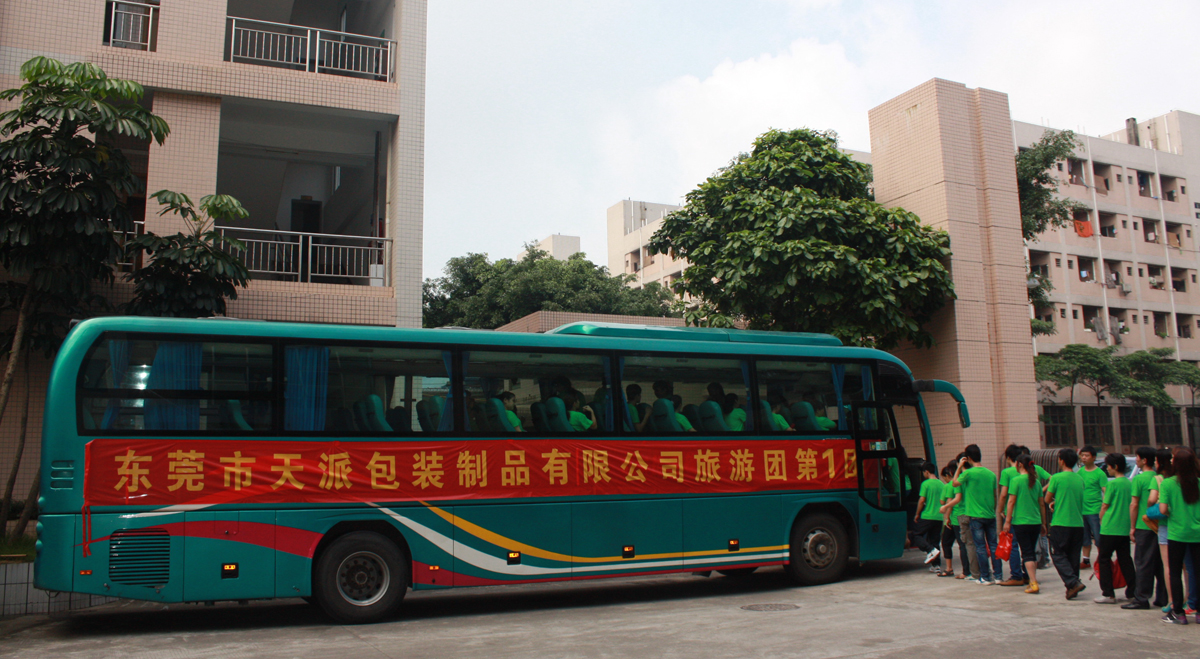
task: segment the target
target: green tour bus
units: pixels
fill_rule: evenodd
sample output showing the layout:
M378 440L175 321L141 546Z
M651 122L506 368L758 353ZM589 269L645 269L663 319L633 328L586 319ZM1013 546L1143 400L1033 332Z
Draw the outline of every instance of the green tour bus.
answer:
M762 566L781 565L798 584L818 584L840 579L851 556L863 561L901 555L916 463L936 459L920 391L952 395L964 426L970 421L960 392L948 382L914 380L904 363L882 351L844 346L831 335L580 323L537 334L455 329L411 329L240 321L113 317L84 321L71 329L53 365L45 410L36 568L37 588L167 602L307 597L339 622L373 622L396 610L407 590L686 572L744 575Z

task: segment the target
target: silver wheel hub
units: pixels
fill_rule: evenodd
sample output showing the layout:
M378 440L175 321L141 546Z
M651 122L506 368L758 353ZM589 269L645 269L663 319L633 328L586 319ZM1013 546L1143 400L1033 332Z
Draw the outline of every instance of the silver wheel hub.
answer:
M801 554L808 565L814 568L821 569L831 566L838 553L837 542L830 532L822 528L815 528L810 530L803 540L800 547Z
M374 552L360 551L348 555L340 564L337 573L337 588L344 601L356 606L369 606L379 601L388 592L390 583L390 572L385 561Z

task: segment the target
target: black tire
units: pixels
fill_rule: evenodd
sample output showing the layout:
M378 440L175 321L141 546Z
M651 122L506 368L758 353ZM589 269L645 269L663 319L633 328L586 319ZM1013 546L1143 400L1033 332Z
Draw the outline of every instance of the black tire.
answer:
M832 515L825 513L817 513L803 516L793 526L790 543L790 560L786 570L790 578L801 585L816 585L830 583L841 579L847 566L850 553L849 537L842 522Z
M406 594L410 565L407 555L390 540L376 532L356 531L337 538L321 554L314 569L313 596L322 609L333 619L343 624L361 624L379 621L393 612Z
M743 578L749 576L757 570L757 567L748 567L744 568L738 568L723 570L717 570L718 573L729 578Z

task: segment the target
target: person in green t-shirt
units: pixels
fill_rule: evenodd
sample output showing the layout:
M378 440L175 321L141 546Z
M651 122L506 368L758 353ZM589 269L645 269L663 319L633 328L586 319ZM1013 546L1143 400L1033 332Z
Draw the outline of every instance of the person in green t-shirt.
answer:
M568 421L575 431L580 432L598 429L594 413L590 406L582 405L583 396L580 392L573 390L559 392L559 397L563 399L568 411Z
M936 560L941 551L937 544L940 539L943 517L937 503L940 499L943 483L938 479L936 466L927 461L922 464L922 478L914 522L913 543L922 551L926 552L925 564L929 564Z
M514 393L507 391L499 394L498 398L502 403L505 409L506 419L516 432L524 432L522 421L515 412L516 408L516 397Z
M1041 485L1029 453L1020 453L1015 462L1016 473L1009 479L1004 518L1004 531L1014 533L1014 551L1018 551L1025 559L1023 567L1029 581L1024 591L1029 594L1037 594L1040 590L1037 580L1037 571L1036 547L1039 537L1046 533L1044 502Z
M1100 511L1108 479L1105 469L1096 465L1097 450L1094 446L1086 445L1079 450L1079 456L1082 467L1077 473L1084 479L1085 486L1083 507L1084 529L1082 556L1082 568L1090 567L1091 546L1094 542L1098 547L1100 531Z
M680 411L683 405L683 398L679 395L675 395L671 397L674 408L674 415L677 422L684 431L696 432L689 419L683 414Z
M782 410L786 408L788 402L782 396L774 395L769 398L771 409L774 430L779 431L794 432L795 429L782 414Z
M1078 456L1073 449L1065 448L1058 453L1059 473L1052 476L1046 490L1046 503L1052 511L1049 533L1053 562L1066 587L1066 598L1070 601L1086 588L1079 576L1080 557L1084 526L1082 514L1084 487L1083 478L1073 470L1078 461Z
M1113 583L1112 556L1115 551L1121 572L1126 580L1126 598L1134 600L1136 587L1135 569L1130 553L1130 520L1127 513L1131 502L1131 482L1124 476L1127 463L1125 455L1110 453L1105 456L1104 467L1108 480L1100 512L1101 521L1099 538L1097 544L1096 569L1102 590L1101 596L1094 599L1095 603L1112 604L1116 602Z
M994 555L997 543L996 504L996 474L981 465L982 453L978 445L970 444L964 450L965 455L952 482L963 488L963 494L967 504L967 515L970 519L970 526L981 573L978 583L988 585L1000 584L1003 574L1002 561ZM970 469L965 469L964 465L970 463Z
M1133 560L1136 572L1136 586L1134 599L1120 607L1124 609L1150 609L1150 598L1155 595L1154 606L1163 607L1168 600L1163 565L1158 545L1157 532L1149 527L1143 518L1146 511L1150 491L1149 486L1156 478L1156 450L1148 446L1141 446L1136 449L1136 465L1142 471L1131 480L1131 499L1129 510L1131 537L1134 547Z
M950 511L944 508L945 504L954 498L954 488L950 481L954 473L954 467L952 462L941 470L941 489L937 503L938 511L942 518L941 555L943 562L943 569L936 574L940 577L956 577L953 567L954 544L958 542L960 549L960 558L963 562L964 573L968 571L966 553L961 540L958 535L958 527L953 518Z
M635 432L642 432L648 424L649 420L649 414L646 419L642 419L637 407L642 401L642 387L634 382L626 386L626 405L629 422Z
M970 528L970 519L966 514L965 498L962 491L962 487L954 485L953 481L959 465L965 456L965 453L961 453L945 467L949 472L947 483L949 494L941 508L941 512L948 516L948 522L955 526L955 531L960 549L963 568L961 573L955 576L956 579L970 579L977 582L980 577L979 572L978 557L973 541Z
M1174 474L1162 482L1159 488L1159 509L1167 518L1170 591L1173 595L1173 610L1164 617L1162 621L1177 624L1187 624L1182 576L1185 560L1190 555L1193 566L1200 566L1200 470L1195 453L1190 448L1176 448L1171 463ZM1200 613L1196 620L1200 624Z
M999 477L999 495L997 499L997 512L1002 526L1007 520L1006 510L1009 504L1009 493L1010 483L1018 474L1017 461L1021 455L1027 453L1019 445L1011 444L1005 449L1006 468L1001 471ZM1014 541L1009 560L1010 575L1008 580L1002 581L999 585L1012 587L1026 585L1029 580L1023 571L1023 548ZM1033 542L1036 556L1036 536Z

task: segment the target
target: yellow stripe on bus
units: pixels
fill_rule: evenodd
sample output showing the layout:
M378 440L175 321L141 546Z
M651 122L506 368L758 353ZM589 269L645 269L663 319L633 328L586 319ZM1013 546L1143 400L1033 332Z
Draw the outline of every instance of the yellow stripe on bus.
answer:
M458 528L486 542L510 551L519 551L526 555L544 559L570 563L591 563L624 562L623 556L599 557L578 557L545 550L505 537L427 503L421 502L430 510ZM726 555L730 553L727 549L637 555L637 560L649 560L673 558L684 558L715 555ZM758 547L746 548L737 553L751 553L782 550L787 549L788 545Z

